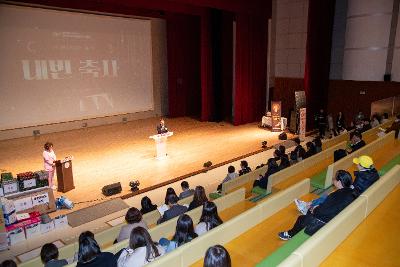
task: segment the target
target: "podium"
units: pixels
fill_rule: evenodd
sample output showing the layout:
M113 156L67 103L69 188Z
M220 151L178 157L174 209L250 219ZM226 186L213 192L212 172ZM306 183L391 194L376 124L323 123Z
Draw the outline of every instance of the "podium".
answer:
M155 140L157 154L156 158L158 159L162 159L166 157L167 155L167 138L173 135L173 132L168 132L166 133L153 135L148 138L150 138Z
M56 170L57 178L57 184L58 186L57 191L65 193L75 188L73 180L72 165L72 160L71 158L67 158L63 160L59 160L55 161Z

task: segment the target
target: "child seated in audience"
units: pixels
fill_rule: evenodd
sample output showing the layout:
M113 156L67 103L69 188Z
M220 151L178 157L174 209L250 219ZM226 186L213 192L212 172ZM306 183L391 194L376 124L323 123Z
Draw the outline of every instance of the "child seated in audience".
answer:
M260 175L260 177L256 180L254 181L253 186L254 187L258 186L264 189L266 189L268 184L268 180L269 176L279 171L279 167L277 163L276 162L275 158L270 158L267 163L268 168L266 174L265 172L264 176Z
M81 239L79 243L78 260L77 267L116 267L117 263L115 258L113 254L109 252L101 252L100 248L95 239L89 236L86 236Z
M191 210L203 205L208 199L205 193L205 191L204 187L200 186L196 186L194 195L193 196L193 200L190 202L188 210Z
M182 191L179 196L179 199L182 199L193 195L194 194L194 190L192 189L190 189L189 184L187 181L182 181L181 184Z
M231 166L228 167L228 173L226 177L225 177L220 185L218 185L217 190L220 191L222 190L222 184L229 181L234 179L238 177L239 176L235 171L235 167L231 165Z
M214 202L212 202L208 201L204 203L202 213L198 224L195 228L195 233L200 236L204 234L208 231L222 224L223 222L219 216L217 207Z
M290 165L292 165L298 162L298 156L296 152L296 150L295 152L294 150L290 152L290 162L289 160Z
M300 215L297 219L292 229L278 234L279 238L283 240L288 240L290 239L304 228L307 234L312 235L327 223L351 203L355 198L354 190L351 188L352 182L352 177L346 170L338 170L333 180L333 183L337 190L327 196L323 202L307 211L306 215Z
M126 225L122 226L118 236L116 240L116 242L121 242L121 241L129 238L132 230L133 229L140 226L146 229L148 229L148 227L145 221L143 221L141 212L136 208L134 207L130 207L132 208L129 208L125 216L125 219L127 223Z
M239 171L239 176L241 176L247 173L251 172L251 168L248 166L248 162L244 160L242 161L241 161L240 165L241 169Z
M366 155L364 155L353 159L353 163L357 165L358 171L355 171L354 174L355 177L353 185L354 189L357 193L357 194L361 194L380 178L379 174L375 168L373 164L373 159Z
M153 204L150 198L146 196L141 199L141 207L142 207L140 211L143 215L147 213L157 209L157 205Z
M141 227L138 227L133 229L130 235L129 247L122 250L119 257L117 261L117 267L137 267L145 265L150 262L161 256L165 253L164 248L152 240L150 235L147 230Z
M60 260L58 259L59 255L59 251L56 245L52 243L48 243L44 245L43 245L41 249L40 256L42 261L44 265L44 267L59 267L63 266L68 265L68 261L64 259Z
M7 260L3 261L0 265L0 267L17 267L17 264L12 260Z
M192 220L190 216L186 214L182 214L177 220L176 231L170 242L169 240L165 238L161 238L159 243L164 247L167 253L171 251L184 244L189 242L198 236L194 231L193 221Z
M223 246L219 245L215 245L207 249L204 259L204 262L203 267L231 267L231 260L230 256L228 252Z

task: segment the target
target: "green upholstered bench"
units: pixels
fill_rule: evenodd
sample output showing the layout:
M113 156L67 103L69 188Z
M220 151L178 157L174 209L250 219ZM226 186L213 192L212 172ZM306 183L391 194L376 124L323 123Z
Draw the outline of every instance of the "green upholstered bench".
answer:
M325 180L327 173L327 169L324 169L324 170L314 175L311 179L311 185L316 188L321 189L326 189L324 188L325 184Z
M258 186L257 186L253 188L251 192L258 195L265 195L267 194L267 190Z
M218 198L222 197L222 194L217 192L212 192L209 194L209 198L213 200L214 200Z
M382 176L396 165L399 164L400 164L400 154L396 156L390 161L382 167L379 171L380 176Z
M255 266L259 267L271 267L279 265L279 264L289 256L294 251L307 240L310 236L305 233L303 228L303 230L297 234L283 245L276 250L266 258Z

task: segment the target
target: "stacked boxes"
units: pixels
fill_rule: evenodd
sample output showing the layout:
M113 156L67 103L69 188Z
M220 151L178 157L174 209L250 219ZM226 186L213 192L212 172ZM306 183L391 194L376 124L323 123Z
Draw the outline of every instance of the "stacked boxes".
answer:
M32 172L23 172L25 173L21 173L17 174L18 187L20 192L29 190L37 188L37 180L35 174Z

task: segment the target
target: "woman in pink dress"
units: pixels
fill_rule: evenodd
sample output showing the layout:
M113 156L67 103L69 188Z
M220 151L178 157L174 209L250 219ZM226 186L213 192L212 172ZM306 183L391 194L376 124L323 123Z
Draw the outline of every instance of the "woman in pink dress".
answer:
M49 182L49 186L50 188L55 189L55 186L53 184L53 179L55 170L55 166L56 156L53 150L53 144L50 142L46 142L44 146L43 156L44 162L44 168L49 174L48 180Z

